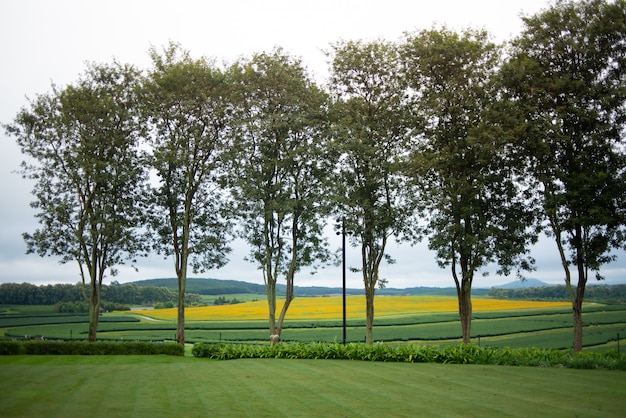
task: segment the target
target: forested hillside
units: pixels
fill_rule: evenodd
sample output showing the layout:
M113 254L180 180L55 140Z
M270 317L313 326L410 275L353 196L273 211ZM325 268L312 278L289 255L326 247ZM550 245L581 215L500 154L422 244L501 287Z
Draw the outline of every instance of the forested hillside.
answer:
M85 302L82 284L73 284L35 285L28 283L2 283L0 287L0 304L29 305L53 305L59 303ZM103 302L108 302L131 305L149 305L161 302L176 301L177 294L164 287L148 286L150 287L139 286L133 283L121 284L114 282L110 285L103 285L101 298Z
M499 299L514 299L537 300L570 300L565 285L534 287L514 289L494 288L489 290L488 296ZM620 284L618 285L600 285L588 286L585 293L585 300L588 302L601 302L626 303L626 284Z
M0 304L29 305L51 305L59 303L83 302L82 284L72 284L36 285L28 283L2 283L0 287ZM103 285L102 300L106 302L130 305L150 305L166 302L176 302L176 278L160 278L122 284L114 282L110 285ZM189 303L201 303L200 295L265 294L265 285L241 281L204 278L188 279L187 298ZM473 289L474 296L486 296L498 299L549 300L570 300L564 285L538 287ZM588 286L586 297L588 301L626 303L626 284L618 285L602 285ZM456 296L456 288L423 287L403 288L405 289L391 288L378 289L377 294L382 296L419 295ZM342 294L342 287L295 287L295 295L300 297L332 295ZM347 295L364 295L364 289L349 288L345 290ZM285 285L277 285L279 297L285 295Z
M230 280L223 280L208 278L187 278L186 285L186 289L187 293L192 293L202 295L244 294L248 293L257 294L265 294L265 287L266 286L242 281ZM177 292L178 286L177 278L159 278L137 281L132 283L140 287L161 287L169 289L170 291Z
M208 278L188 278L186 287L189 292L201 295L213 295L244 294L248 293L265 295L265 285L233 280L223 280ZM376 291L376 295L429 295L456 296L456 288L424 287L415 287L411 288L383 288ZM304 286L294 286L294 294L301 297L312 296L337 295L342 293L342 287ZM145 280L133 282L139 286L153 286L164 287L175 292L177 288L177 280L173 278L162 278ZM346 288L346 295L364 295L364 288ZM277 284L277 295L285 296L286 288L285 284ZM487 295L488 289L474 289L473 293L477 296Z
M102 294L103 302L131 305L152 305L157 303L176 302L177 278L158 278L122 284L114 282L110 285L103 285ZM51 305L59 303L84 302L82 284L72 284L36 285L28 283L5 283L0 285L0 304L31 305ZM201 303L200 295L216 295L257 294L265 297L265 285L233 280L223 280L207 278L190 278L186 284L187 303ZM423 287L415 287L406 289L386 288L377 290L377 295L428 295L455 296L457 291L453 288ZM306 287L296 286L294 292L297 297L337 295L342 293L342 287L322 287L318 286ZM350 288L345 290L347 295L363 295L365 291L361 288ZM279 284L276 289L279 296L285 296L285 284ZM473 293L477 296L487 295L488 289L475 289Z

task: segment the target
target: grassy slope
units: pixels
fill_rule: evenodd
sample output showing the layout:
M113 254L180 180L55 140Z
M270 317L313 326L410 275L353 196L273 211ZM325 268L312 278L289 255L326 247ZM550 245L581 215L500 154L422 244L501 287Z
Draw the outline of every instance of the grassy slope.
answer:
M15 417L142 417L165 416L189 417L204 416L224 417L303 416L395 416L500 417L504 416L603 417L621 416L626 408L626 373L609 371L463 365L374 363L354 361L262 360L213 361L190 358L119 356L68 357L62 356L0 356L0 415Z
M552 308L498 311L476 311L472 329L473 343L494 347L570 348L572 339L571 316L567 308ZM376 341L403 342L409 340L419 344L456 344L461 341L457 314L453 312L441 313L424 313L409 315L377 316L374 335ZM43 335L49 339L86 339L88 325L86 316L76 323L75 315L57 316L38 315L29 311L33 316L21 316L17 310L14 315L0 315L0 338L20 338L26 335ZM139 321L130 311L102 315L97 338L111 340L172 340L175 334L175 319L164 321L149 320L141 316ZM588 347L584 350L601 351L617 349L616 336L626 337L626 311L623 305L588 305L583 316L585 323L584 342ZM267 342L267 320L255 321L194 321L188 317L186 322L188 342ZM289 317L283 335L283 341L340 341L342 332L340 318L320 320L299 320ZM347 341L362 341L365 334L363 319L348 320ZM235 310L247 304L231 306ZM311 298L325 301L331 298ZM387 301L392 298L380 298Z

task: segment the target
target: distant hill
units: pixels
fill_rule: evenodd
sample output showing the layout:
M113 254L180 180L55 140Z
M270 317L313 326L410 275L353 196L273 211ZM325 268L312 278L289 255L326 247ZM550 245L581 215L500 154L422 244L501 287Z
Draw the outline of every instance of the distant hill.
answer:
M186 292L204 295L239 294L251 293L252 294L265 294L265 286L263 285L240 281L232 280L222 280L210 278L187 278L186 285ZM134 282L137 286L146 286L165 287L175 292L178 292L178 282L176 278L158 278L154 279L142 280Z
M210 278L188 278L186 284L186 292L204 295L245 294L266 294L265 285L233 280L225 280ZM456 296L456 288L423 287L415 287L406 289L386 288L376 290L376 295L427 295ZM296 296L312 296L339 295L343 293L341 287L295 286L294 292ZM148 286L165 287L177 293L178 286L176 278L158 278L132 282L139 286ZM347 288L346 295L364 295L364 289ZM286 286L282 284L277 284L277 293L283 296L286 292ZM473 294L478 296L487 294L488 289L473 289Z
M540 280L533 278L529 278L524 280L518 280L501 285L493 286L494 288L501 289L516 289L529 288L553 286Z

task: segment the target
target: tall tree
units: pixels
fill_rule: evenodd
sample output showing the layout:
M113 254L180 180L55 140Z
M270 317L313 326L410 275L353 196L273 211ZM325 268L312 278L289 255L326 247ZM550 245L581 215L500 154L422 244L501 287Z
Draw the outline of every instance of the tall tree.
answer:
M534 235L527 227L533 220L520 189L522 182L516 171L507 136L495 120L489 116L497 95L492 79L500 61L499 49L484 31L466 30L461 33L452 32L444 27L407 35L402 50L405 75L414 117L415 146L410 172L418 188L429 230L429 248L435 251L438 265L450 268L457 292L463 342L470 343L472 310L471 291L475 275L494 262L500 265L499 273L508 274L513 266L529 268L532 260L525 258Z
M42 256L59 256L61 263L77 261L89 306L89 341L95 341L99 317L102 283L108 269L115 276L117 266L141 252L143 240L137 232L142 209L136 202L146 174L138 159L138 143L142 132L136 113L138 72L131 67L114 63L110 65L90 65L78 82L61 89L53 86L51 93L38 96L30 105L19 112L13 124L6 126L7 132L15 137L24 154L31 159L22 164L24 177L34 181L33 192L36 200L31 204L37 211L36 215L41 226L32 234L24 233L29 253L36 253Z
M395 45L381 41L368 42L352 41L338 43L333 46L331 85L335 95L334 112L334 136L333 151L337 156L335 187L340 214L344 217L345 228L355 246L360 246L362 265L360 269L364 282L366 302L366 343L373 343L374 301L376 288L384 285L386 281L379 276L379 267L384 260L392 264L393 260L386 252L388 240L401 229L406 219L406 201L403 196L404 187L403 178L399 173L399 164L405 149L406 130L403 125L403 91L398 75L398 55Z
M238 73L239 98L236 102L239 109L240 122L235 137L231 169L233 193L236 203L236 212L242 223L241 236L250 246L250 261L257 263L262 273L267 292L270 337L272 342L277 342L281 334L286 313L294 297L294 278L303 266L312 266L328 257L326 244L322 232L327 205L324 190L324 180L329 169L325 156L326 140L325 132L326 96L308 76L300 61L277 49L271 53L256 54L249 60L240 62L233 67L233 71ZM286 280L286 297L277 319L276 283L281 276Z
M171 44L161 53L150 51L154 66L145 85L144 108L147 118L153 127L151 165L157 176L158 182L151 192L151 226L156 238L154 247L157 251L173 258L178 285L177 343L185 343L185 294L188 265L196 272L225 265L231 223L225 216L226 198L218 183L218 177L223 174L223 154L229 143L228 136L230 117L229 83L225 74L206 59L194 60L176 44Z
M502 73L509 97L517 109L530 173L537 182L548 232L555 240L565 275L565 284L572 300L574 331L573 347L576 352L582 350L582 307L590 270L600 279L600 267L616 258L613 249L623 247L625 242L626 200L624 189L626 172L624 148L624 125L626 118L626 2L622 0L608 2L603 0L559 1L534 16L524 18L524 31L512 44L511 56ZM577 283L573 281L571 267L576 271Z

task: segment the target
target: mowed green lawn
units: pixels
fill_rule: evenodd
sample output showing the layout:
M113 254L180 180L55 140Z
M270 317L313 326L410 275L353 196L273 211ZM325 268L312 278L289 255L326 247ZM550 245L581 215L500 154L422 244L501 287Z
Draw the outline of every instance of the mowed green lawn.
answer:
M251 359L226 361L214 361L189 357L143 356L0 356L0 417L211 417L454 417L623 417L626 411L626 373L617 371L470 365L382 363L355 361Z

